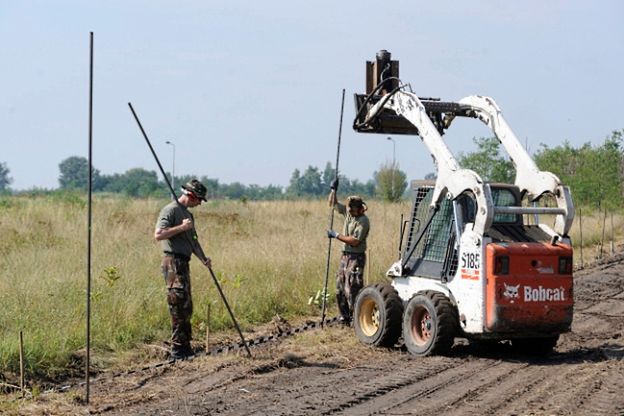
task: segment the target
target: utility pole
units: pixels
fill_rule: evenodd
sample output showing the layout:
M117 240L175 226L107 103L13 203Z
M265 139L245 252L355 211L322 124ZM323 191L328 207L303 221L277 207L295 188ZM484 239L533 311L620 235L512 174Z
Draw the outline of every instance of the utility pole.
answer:
M391 137L389 136L388 135L387 140L392 141L393 147L392 171L391 180L391 188L392 198L393 200L395 196L394 193L395 171L396 167L396 144L395 140Z
M172 187L175 191L175 144L172 142L168 140L165 143L172 146L173 151L172 160Z

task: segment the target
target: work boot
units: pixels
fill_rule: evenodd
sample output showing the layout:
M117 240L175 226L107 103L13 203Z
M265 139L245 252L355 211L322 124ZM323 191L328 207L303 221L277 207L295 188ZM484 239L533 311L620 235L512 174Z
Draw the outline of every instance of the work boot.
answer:
M194 356L194 352L191 348L190 346L173 346L171 352L169 359L172 360L180 360L189 358L193 356Z
M344 326L347 327L351 326L351 320L350 316L346 316L342 315L338 317L338 322Z

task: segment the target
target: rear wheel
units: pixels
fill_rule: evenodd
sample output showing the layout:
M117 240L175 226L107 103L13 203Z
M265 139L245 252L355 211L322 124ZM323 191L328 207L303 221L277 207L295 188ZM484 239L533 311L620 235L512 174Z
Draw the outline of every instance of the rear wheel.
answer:
M456 308L446 296L439 292L427 291L415 295L408 303L403 318L403 336L406 347L410 353L420 356L448 353L452 347L457 328L458 317Z
M356 299L354 315L354 326L356 335L360 341L367 345L391 347L397 342L401 332L401 319L403 311L403 307L402 302L396 291L391 285L376 284L367 287L361 290Z
M516 351L526 354L542 356L541 355L549 355L552 352L558 341L559 335L536 338L532 338L512 339L512 345Z

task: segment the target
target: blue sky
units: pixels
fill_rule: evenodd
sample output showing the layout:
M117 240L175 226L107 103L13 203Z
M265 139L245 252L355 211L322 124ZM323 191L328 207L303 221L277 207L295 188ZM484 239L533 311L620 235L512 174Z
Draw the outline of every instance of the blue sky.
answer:
M494 96L517 136L534 152L542 142L554 147L567 140L576 146L589 141L599 145L612 131L624 128L619 104L624 92L622 78L624 53L624 2L618 1L394 1L205 1L194 0L22 1L0 0L0 157L10 170L14 189L57 188L60 162L71 155L87 156L89 31L95 33L94 130L94 166L104 174L121 173L133 167L157 168L126 104L131 101L166 168L171 167L172 147L165 144L166 139L176 144L176 174L206 175L230 183L286 185L294 169L334 163L342 88L347 89L340 169L348 177L367 181L381 164L392 159L392 143L383 135L360 135L350 129L354 115L353 94L365 90L364 61L373 59L378 50L387 48L400 63L402 81L410 83L417 94L452 100L475 94ZM434 170L429 154L417 137L395 136L397 160L410 179L420 178ZM472 137L489 136L489 131L476 120L456 121L447 138L454 153L473 150Z

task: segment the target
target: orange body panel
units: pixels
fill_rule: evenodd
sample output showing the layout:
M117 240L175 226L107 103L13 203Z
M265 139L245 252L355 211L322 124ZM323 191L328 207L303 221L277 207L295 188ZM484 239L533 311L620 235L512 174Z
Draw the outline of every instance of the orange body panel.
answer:
M573 274L559 274L559 257L572 257L572 247L562 244L555 245L540 243L513 243L503 244L491 243L486 248L487 279L486 288L486 330L490 332L512 332L516 334L531 334L558 333L568 331L572 322L573 310ZM495 260L496 256L507 256L509 261L507 274L495 274Z

